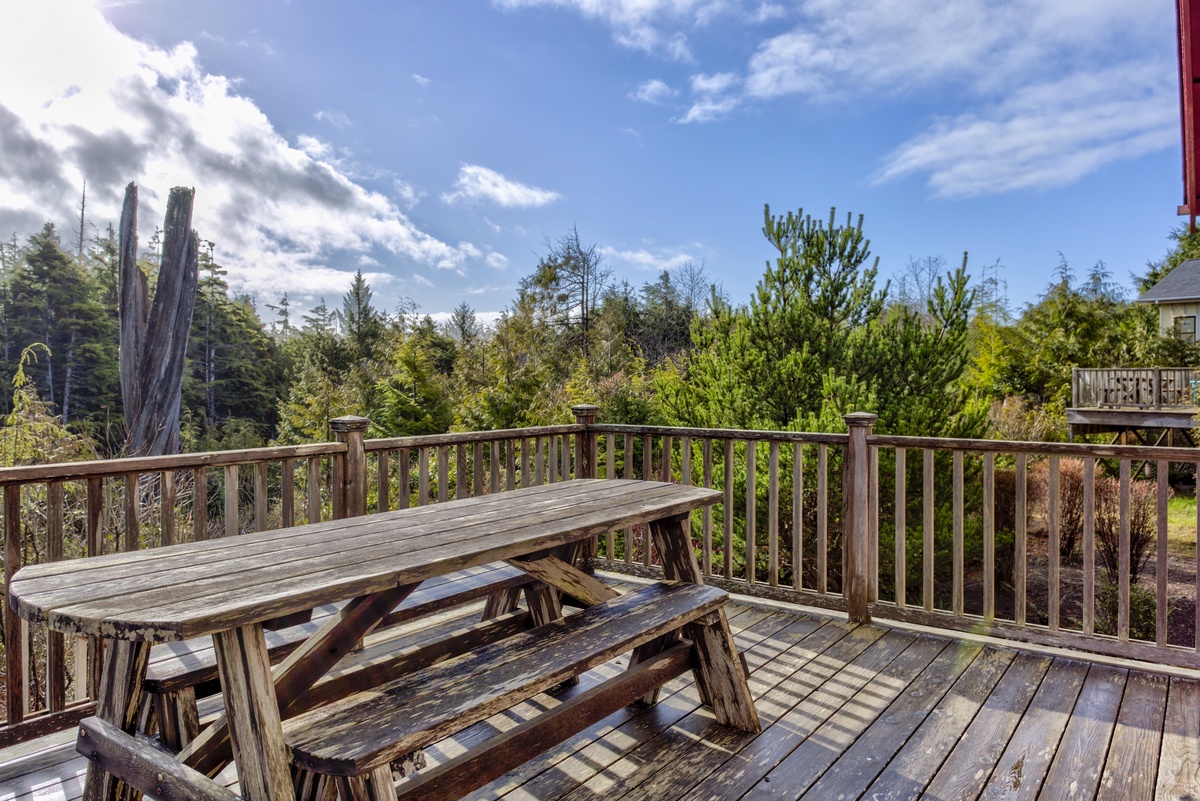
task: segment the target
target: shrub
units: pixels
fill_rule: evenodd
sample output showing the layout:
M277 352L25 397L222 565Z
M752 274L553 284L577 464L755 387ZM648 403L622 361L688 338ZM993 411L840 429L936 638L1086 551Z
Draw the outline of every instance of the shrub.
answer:
M1154 641L1156 635L1156 601L1154 592L1132 583L1130 589L1130 637L1137 639ZM1119 609L1119 594L1117 585L1113 582L1103 581L1099 584L1096 601L1097 612L1096 627L1098 633L1116 635ZM1168 617L1170 608L1168 603Z

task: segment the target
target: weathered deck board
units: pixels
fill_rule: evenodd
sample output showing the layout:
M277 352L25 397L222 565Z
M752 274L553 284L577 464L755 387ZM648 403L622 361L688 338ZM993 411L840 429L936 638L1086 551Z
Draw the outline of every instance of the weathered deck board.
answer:
M751 670L751 687L765 729L756 736L718 725L700 703L689 675L666 685L656 706L626 708L471 795L472 799L604 801L767 798L841 799L1122 798L1200 799L1200 680L1153 675L1130 667L1112 667L907 632L734 603L729 620ZM64 733L0 751L0 801L73 801L81 795L85 762L73 752L73 734ZM584 675L579 685L541 695L428 748L431 766L566 700L626 666L626 656ZM233 786L232 770L222 777Z

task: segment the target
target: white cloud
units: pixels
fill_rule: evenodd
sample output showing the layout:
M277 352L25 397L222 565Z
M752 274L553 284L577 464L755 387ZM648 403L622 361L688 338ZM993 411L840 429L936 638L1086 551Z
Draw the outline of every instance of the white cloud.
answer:
M194 225L203 237L213 239L233 282L254 293L276 294L283 285L297 295L331 294L345 289L348 273L328 265L365 253L385 251L410 262L433 268L459 268L467 257L462 250L425 233L384 195L364 189L336 166L330 146L315 137L301 137L291 146L252 101L238 94L230 79L202 71L194 46L186 43L168 51L120 34L85 0L42 0L11 5L0 34L0 104L0 159L6 177L0 183L0 230L34 231L45 218L72 221L81 185L87 179L89 214L96 221L117 221L124 185L132 179L140 186L139 226L144 243L162 218L168 188L177 185L196 187Z
M412 279L416 284L430 288L436 287L432 280L418 273L412 273Z
M405 208L411 209L417 205L425 193L413 185L396 177L393 181L393 187L396 195Z
M728 72L712 74L698 74L691 77L692 93L699 96L683 117L677 121L684 124L708 122L726 116L742 104L741 97L733 92L737 87L738 78L735 74Z
M651 79L644 82L628 95L630 99L646 103L658 105L663 103L675 96L677 92L661 79Z
M428 86L432 81L431 79L422 75L415 73L411 76L414 82L423 87Z
M988 110L941 121L890 153L876 180L881 182L917 173L929 173L928 185L938 196L959 197L1067 185L1109 162L1140 156L1172 145L1178 138L1178 111L1175 82L1155 61L1134 66L1124 65L1025 88Z
M737 77L733 73L726 72L722 73L693 75L690 80L693 93L710 95L724 93L733 88L737 81Z
M334 127L339 129L347 127L352 124L349 118L344 112L332 110L320 110L315 113L314 117L319 121L326 122Z
M509 260L507 256L495 251L489 251L485 260L488 266L498 270L505 270L509 264Z
M589 19L604 23L612 29L614 39L622 46L649 53L657 53L679 61L690 61L693 57L685 32L667 30L675 26L691 27L705 24L717 15L724 13L738 5L734 0L493 0L493 4L501 8L512 9L539 6L550 6L572 9Z
M599 251L609 260L623 262L639 269L658 272L665 270L671 270L681 266L685 263L699 261L691 255L681 250L655 249L618 250L610 246L602 246Z
M487 200L504 207L521 208L543 206L560 198L559 193L523 184L509 179L494 170L481 166L463 164L460 169L453 191L442 195L443 201L450 203Z

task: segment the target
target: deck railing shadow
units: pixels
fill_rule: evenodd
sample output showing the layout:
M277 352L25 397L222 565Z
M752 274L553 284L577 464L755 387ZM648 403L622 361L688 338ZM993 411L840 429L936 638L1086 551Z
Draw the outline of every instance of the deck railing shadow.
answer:
M335 441L322 444L0 469L3 504L5 582L23 564L153 547L435 503L577 478L654 479L717 488L723 500L691 516L691 532L705 580L735 593L848 612L851 620L890 619L1186 667L1200 667L1200 625L1183 642L1168 625L1172 607L1196 614L1196 581L1181 595L1168 584L1167 508L1172 470L1195 469L1200 453L1189 449L876 436L873 415L849 415L845 434L632 426L596 423L597 407L578 405L572 425L367 440L367 419L348 417L330 421ZM3 678L5 721L0 727L0 746L71 726L94 709L99 645L26 625L5 606ZM650 578L662 577L646 530L611 531L591 544L591 568ZM1152 503L1149 556L1154 580L1138 586L1137 537L1146 535L1136 500ZM1082 474L1082 497L1064 510L1064 463ZM1135 488L1134 467L1144 463L1154 479ZM1095 492L1102 477L1117 489L1114 499ZM1077 540L1076 550L1063 555L1064 532Z

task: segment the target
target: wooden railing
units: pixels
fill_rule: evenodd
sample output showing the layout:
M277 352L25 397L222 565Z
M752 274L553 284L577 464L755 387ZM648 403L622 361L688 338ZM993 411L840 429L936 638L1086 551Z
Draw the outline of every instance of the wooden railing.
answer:
M369 420L347 416L330 422L337 441L323 444L8 468L0 469L0 488L3 499L5 585L21 565L168 545L383 511L557 481L574 476L584 441L582 424L367 441L364 437ZM5 603L3 681L5 719L0 725L0 746L70 726L92 713L99 672L99 642L71 638L22 621ZM583 408L581 420L592 420L595 413Z
M1176 407L1191 407L1200 405L1200 373L1190 368L1108 368L1102 369L1072 368L1072 408L1124 408L1157 409Z
M1197 563L1189 551L1186 575L1168 576L1168 477L1197 468L1200 452L1186 449L894 437L873 434L873 415L849 415L846 434L656 427L596 424L596 407L579 406L574 425L370 440L362 417L331 421L337 441L315 445L2 469L6 581L21 564L149 547L440 502L578 477L657 479L717 488L722 501L691 516L690 527L705 580L734 592L844 611L855 621L885 618L1200 669L1200 626L1169 626L1170 614L1196 616ZM4 676L8 722L0 728L0 745L73 724L93 707L98 645L28 626L6 609ZM592 568L650 577L662 576L646 530L637 527L608 533L592 545ZM1153 480L1136 480L1141 463L1148 463ZM1144 559L1152 579L1134 580Z
M1188 529L1180 548L1188 561L1176 577L1169 576L1168 518L1169 476L1182 470L1194 476L1200 453L1194 449L1060 444L883 436L872 434L873 416L850 415L847 435L593 425L589 429L601 452L600 475L660 478L718 488L724 501L691 517L693 535L706 579L733 592L846 611L855 620L883 618L1200 669L1200 625L1169 626L1181 614L1200 620L1198 564L1186 540L1195 536L1196 514L1178 524ZM644 543L644 531L615 532L599 543L596 568L651 577L660 575ZM1134 480L1144 462L1154 479ZM1133 581L1144 561L1143 581Z

